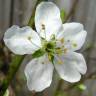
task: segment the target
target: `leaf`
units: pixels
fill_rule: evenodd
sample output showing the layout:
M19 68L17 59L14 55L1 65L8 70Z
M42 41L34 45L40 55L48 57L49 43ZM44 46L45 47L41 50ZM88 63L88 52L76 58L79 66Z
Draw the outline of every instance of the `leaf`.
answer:
M58 93L54 96L68 96L64 91L61 90L56 92Z
M79 83L78 88L82 91L86 90L86 86L84 84L80 84Z
M64 21L66 14L64 10L61 10L60 13L60 15L62 22Z
M43 56L45 53L46 52L42 49L40 49L36 51L32 54L32 58L37 58Z
M9 96L9 90L7 89L4 95L5 96Z

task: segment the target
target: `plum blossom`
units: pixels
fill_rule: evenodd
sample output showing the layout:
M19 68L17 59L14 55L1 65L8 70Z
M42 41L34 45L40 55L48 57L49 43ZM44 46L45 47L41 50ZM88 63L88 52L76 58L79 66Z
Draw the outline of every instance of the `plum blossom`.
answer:
M66 81L70 82L72 83L77 82L81 79L81 75L85 74L87 70L87 68L85 60L82 54L80 53L74 52L80 49L83 45L85 41L87 33L84 29L83 25L79 23L75 22L62 24L62 22L60 16L60 11L59 9L54 3L50 2L42 2L37 6L35 16L35 23L36 31L31 28L32 27L27 26L20 28L19 26L15 25L14 25L5 32L4 39L5 45L15 54L21 55L28 54L32 54L33 58L26 66L24 72L27 79L27 85L29 89L30 90L41 91L50 86L51 82L52 82L53 72L54 68L55 68L60 77Z

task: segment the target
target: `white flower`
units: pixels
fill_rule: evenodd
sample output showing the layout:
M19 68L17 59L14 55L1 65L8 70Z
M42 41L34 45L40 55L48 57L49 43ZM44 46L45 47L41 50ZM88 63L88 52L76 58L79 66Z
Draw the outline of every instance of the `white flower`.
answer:
M81 74L85 74L87 69L86 64L86 63L82 54L74 52L75 51L80 49L83 45L84 44L87 32L84 29L82 24L73 22L74 23L68 23L62 24L62 22L60 16L60 11L58 7L54 4L51 2L41 2L37 7L35 17L35 24L37 32L33 31L30 27L26 26L27 27L19 28L19 27L15 25L8 29L4 36L4 41L6 45L13 53L21 55L28 54L32 54L33 58L34 56L36 57L37 56L39 58L35 58L27 64L25 70L25 74L27 78L27 83L29 90L41 91L50 86L50 85L52 81L53 69L55 68L62 79L72 83L75 82L79 81L81 77Z

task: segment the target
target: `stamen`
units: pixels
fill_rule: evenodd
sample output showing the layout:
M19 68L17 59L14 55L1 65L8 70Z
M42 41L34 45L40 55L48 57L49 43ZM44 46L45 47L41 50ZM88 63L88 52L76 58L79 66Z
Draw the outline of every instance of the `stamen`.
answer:
M44 62L41 63L44 64Z
M51 37L51 40L55 40L55 34L53 34L49 37Z
M57 54L62 54L62 50L63 49L60 48L56 49Z
M45 30L45 26L46 25L42 24L42 30Z
M63 37L60 41L63 45L64 42L64 39Z
M30 36L29 35L28 40L31 40L33 38Z
M58 59L58 64L64 64L63 61L59 60Z
M51 61L51 57L49 53L48 56L49 61Z
M62 45L62 48L64 48L64 45Z
M41 28L41 32L44 32L45 36L45 40L46 38L46 34L45 25L43 24L41 24L42 30Z
M31 39L33 38L30 36L26 38L34 45L39 48L40 48L38 45L33 42L32 41Z
M67 42L70 42L70 40L67 40Z
M67 53L68 49L66 48L64 48L64 53Z
M73 47L77 47L77 44L75 43L73 43Z

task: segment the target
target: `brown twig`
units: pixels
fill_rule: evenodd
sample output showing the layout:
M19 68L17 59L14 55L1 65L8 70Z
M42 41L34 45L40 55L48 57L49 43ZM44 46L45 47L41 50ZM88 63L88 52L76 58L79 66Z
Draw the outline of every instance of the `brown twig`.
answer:
M80 0L75 0L69 13L65 18L64 24L65 23L66 23L67 20L75 13L77 5L79 1Z

